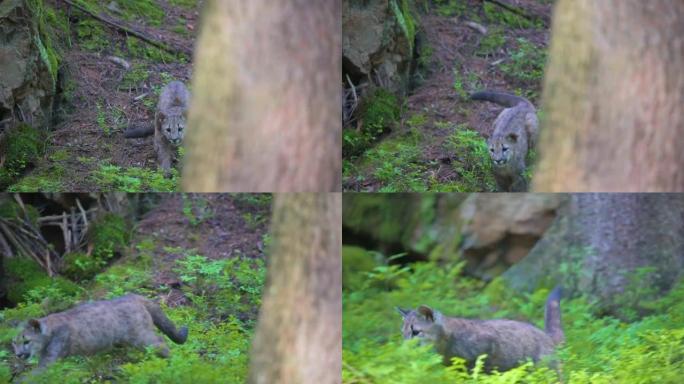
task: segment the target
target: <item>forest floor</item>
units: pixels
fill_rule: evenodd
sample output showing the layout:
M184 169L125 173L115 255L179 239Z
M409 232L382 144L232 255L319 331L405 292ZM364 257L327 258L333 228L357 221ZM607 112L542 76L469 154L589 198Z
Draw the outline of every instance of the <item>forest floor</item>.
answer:
M400 119L391 126L391 132L357 158L345 158L343 188L350 191L444 191L473 192L492 191L496 188L489 168L489 159L485 139L491 134L493 121L503 108L493 104L467 100L470 93L483 89L504 91L526 97L535 105L539 105L542 79L550 33L549 29L552 0L517 0L508 2L532 17L532 19L519 17L497 6L476 0L450 0L431 7L417 16L419 26L417 42L417 69L412 77L413 86L402 106ZM468 22L474 22L486 28L486 35L467 25Z
M151 137L136 139L125 139L122 132L129 126L152 125L158 96L162 87L171 80L180 80L188 84L192 73L191 54L198 28L199 10L204 0L122 0L111 2L92 0L80 0L75 2L168 45L179 48L178 52L171 53L156 47L100 21L77 9L62 2L47 2L59 17L66 17L68 28L61 44L60 79L58 87L61 91L57 108L57 123L50 129L45 155L31 171L8 189L15 191L86 191L109 190L140 191L148 190L167 191L177 189L178 174L166 180L158 170ZM125 60L131 66L127 68L110 60L112 56Z
M189 326L188 341L180 346L167 341L172 355L167 359L160 359L155 354L125 347L87 357L77 356L60 360L31 382L37 383L130 382L163 382L167 383L204 382L208 383L245 382L248 368L249 352L261 302L261 293L265 279L265 261L270 237L268 231L270 218L271 196L266 194L164 194L160 196L141 195L139 204L153 207L127 229L132 234L130 244L117 260L90 279L70 282L61 286L77 285L75 293L64 292L52 279L47 279L49 286L33 288L41 292L40 300L25 300L15 307L0 310L0 382L9 375L16 376L27 372L26 362L14 357L9 344L16 333L19 322L69 308L82 301L108 299L130 293L139 293L162 303L165 312L175 324Z

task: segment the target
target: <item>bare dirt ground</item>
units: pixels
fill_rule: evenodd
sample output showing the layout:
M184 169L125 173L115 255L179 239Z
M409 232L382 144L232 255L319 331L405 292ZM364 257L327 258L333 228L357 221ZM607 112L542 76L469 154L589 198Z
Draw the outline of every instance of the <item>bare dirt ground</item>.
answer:
M122 167L140 167L152 170L157 168L151 137L140 139L124 139L123 132L128 126L147 125L152 123L158 90L173 78L189 83L192 70L191 58L187 54L182 58L154 60L134 53L127 47L126 34L58 1L57 6L67 12L71 28L71 47L67 48L61 63L63 103L59 104L60 120L52 129L47 143L48 149L44 160L31 173L45 177L63 172L58 190L77 191L91 191L104 189L92 178L92 172L105 163ZM164 15L160 26L151 26L142 16L133 21L124 21L116 19L116 14L109 17L157 40L192 51L198 27L199 11L202 1L197 2L197 8L188 8L172 5L168 0L158 0L158 5L162 8ZM77 26L78 21L91 20L105 30L106 47L85 48L83 42L93 37L82 35ZM110 60L109 56L119 57L131 64L131 69L126 69ZM131 77L131 71L138 71L140 75ZM144 47L155 50L153 46L140 43Z
M420 128L421 137L419 145L420 155L416 162L422 171L425 185L432 184L428 189L439 190L439 185L459 182L460 176L451 164L459 158L445 142L454 132L454 126L465 124L468 128L476 131L484 138L488 138L493 128L492 123L503 107L488 103L467 100L467 94L481 90L495 90L521 94L538 106L541 89L541 79L523 79L525 74L511 76L510 70L504 71L502 67L510 63L520 48L520 38L524 39L540 50L546 50L550 36L549 30L552 5L547 0L507 0L503 1L536 18L536 25L519 26L499 20L493 20L485 13L482 0L467 0L465 10L457 15L442 15L434 5L427 14L420 14L419 43L430 49L430 56L426 65L420 66L414 75L414 87L407 98L399 124L384 140L392 140L406 135L411 128L407 121L417 114L422 114L427 120ZM379 191L386 183L375 176L376 167L359 165L360 176L345 179L344 190L367 191ZM491 33L501 36L501 44L490 45L490 49L484 49L483 42ZM476 22L487 29L487 36L469 26L467 22ZM456 88L456 82L460 82L461 96ZM362 159L358 164L368 164L367 159Z
M213 260L223 259L240 256L244 257L265 259L264 235L268 233L270 217L270 207L247 202L238 194L183 194L176 193L167 195L155 208L148 212L136 225L135 234L136 242L146 238L151 238L156 246L152 253L152 265L154 286L167 286L172 288L166 304L178 305L186 300L179 288L180 280L174 269L176 265L175 261L186 256L181 252L174 252L169 249L195 250L199 254ZM206 219L192 224L190 217L183 212L184 205L202 206L202 211L207 213ZM193 212L191 217L197 217L197 212Z

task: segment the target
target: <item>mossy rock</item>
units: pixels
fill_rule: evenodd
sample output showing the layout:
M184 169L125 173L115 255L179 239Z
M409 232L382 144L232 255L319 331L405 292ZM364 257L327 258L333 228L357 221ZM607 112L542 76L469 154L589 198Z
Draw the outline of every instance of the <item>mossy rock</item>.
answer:
M75 284L66 279L59 277L50 278L33 260L23 257L8 258L5 265L6 275L10 277L12 281L7 286L7 297L10 302L15 303L20 303L24 301L27 293L32 290L38 288L51 286L58 289L66 295L75 295L80 292L80 288Z
M106 262L102 260L82 252L73 252L64 256L62 260L62 266L61 270L62 274L74 281L79 281L88 280L94 277L97 273L101 271Z
M11 200L0 203L0 217L7 219L20 218L24 219L24 212L18 204ZM26 213L31 224L37 227L37 220L40 215L38 211L34 206L30 205L25 205Z
M44 149L44 134L37 129L25 124L21 124L8 132L3 144L4 152L4 164L0 171L0 187L4 188L31 165L35 164L38 159L41 155Z
M89 240L93 248L92 258L106 261L112 259L116 254L120 254L125 248L129 241L130 233L126 222L124 218L118 215L111 213L107 213L94 221L88 233Z
M342 257L343 261L342 268L342 284L344 289L353 291L363 288L363 284L366 279L364 272L370 272L379 264L372 255L366 250L360 247L352 246L342 246Z
M362 113L364 124L364 131L374 136L376 136L391 129L391 126L400 118L400 108L397 96L382 88L378 88L363 102Z

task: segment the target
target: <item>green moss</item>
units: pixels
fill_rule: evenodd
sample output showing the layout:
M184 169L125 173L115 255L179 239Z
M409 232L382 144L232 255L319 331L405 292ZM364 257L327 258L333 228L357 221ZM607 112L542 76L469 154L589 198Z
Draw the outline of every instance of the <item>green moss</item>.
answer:
M151 60L156 62L169 63L186 60L185 56L181 55L173 55L159 48L146 43L135 37L128 36L126 40L126 45L130 54L135 57L146 60Z
M80 292L80 288L71 282L61 277L50 278L34 261L26 257L15 257L6 260L5 267L7 276L10 276L13 281L8 286L7 299L13 303L20 303L27 299L27 294L33 290L50 287L55 289L59 289L62 293L70 295L75 295Z
M22 124L14 129L9 131L5 138L5 143L4 164L0 171L0 183L4 183L0 187L4 187L12 180L18 176L31 165L35 164L38 159L41 155L44 149L44 134L37 129L25 124Z
M400 111L399 103L397 97L393 94L385 89L379 88L364 102L363 110L362 114L364 123L364 131L377 136L390 128L399 117Z
M60 64L62 45L61 41L64 40L69 44L69 24L68 19L63 11L54 9L42 0L28 0L26 3L33 17L33 22L38 33L34 35L34 42L39 52L41 58L52 78L52 86L53 92L56 88L57 75Z
M374 141L383 133L389 131L399 118L400 114L400 108L397 97L389 91L380 88L376 90L364 100L361 109L361 114L363 121L363 126L361 131L349 129L343 130L343 157L347 158L360 155L364 151L369 148Z
M504 25L514 28L543 28L544 24L542 20L536 18L532 20L530 20L489 2L485 2L483 5L484 7L485 17L487 21Z
M85 49L99 52L111 46L111 39L98 21L90 19L86 19L79 21L76 25L76 31L80 45Z
M120 254L128 245L130 233L127 224L123 217L112 213L107 213L97 218L92 224L88 231L88 238L93 247L92 257L95 259L106 261L112 259L115 254Z
M101 270L104 265L104 260L96 258L81 252L73 252L65 255L62 259L61 273L66 276L75 281L81 281L90 279L96 275Z
M63 175L63 168L59 166L55 166L44 170L39 173L34 173L22 178L14 184L10 185L7 189L8 192L64 192Z

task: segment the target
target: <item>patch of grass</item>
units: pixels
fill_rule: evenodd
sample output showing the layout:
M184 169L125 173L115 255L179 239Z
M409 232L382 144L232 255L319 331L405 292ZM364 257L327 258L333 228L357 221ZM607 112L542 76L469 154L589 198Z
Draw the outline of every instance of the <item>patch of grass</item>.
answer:
M178 6L190 9L195 8L197 5L197 0L169 0L170 5Z
M140 59L153 61L163 63L186 62L187 58L183 55L175 55L167 52L159 48L146 43L135 37L129 36L126 40L126 45L130 55Z
M145 168L135 167L124 168L109 164L102 164L92 175L93 181L103 190L114 190L126 192L146 192L150 191L163 192L172 192L178 190L180 178L176 169L172 169L170 178L165 178L163 172L150 170Z
M479 45L475 53L476 55L485 57L493 54L499 49L504 46L506 42L506 38L504 33L504 29L499 27L491 27L487 35L480 40Z
M437 14L446 17L461 16L465 14L468 9L468 5L466 1L460 0L435 0L434 2L437 7Z
M531 28L543 28L544 24L542 20L537 18L530 20L489 2L484 2L484 11L486 20L491 23L495 23L508 26L514 28L528 29Z
M125 73L120 84L120 88L127 89L138 88L142 88L142 83L148 79L151 73L143 66L139 64L135 64L129 71Z
M473 192L494 191L496 184L492 174L491 161L488 151L488 147L484 138L475 131L469 129L463 124L456 127L454 133L448 138L447 143L449 150L456 154L456 160L453 164L454 170L458 173L459 177L458 186L453 186L459 192Z
M123 12L123 17L128 20L143 20L152 26L161 26L164 16L164 11L156 0L118 0L117 2Z
M427 124L427 118L425 114L421 113L416 113L406 120L406 123L409 127L414 128L418 128L422 127Z
M421 153L420 148L417 143L417 135L412 133L404 137L386 140L381 143L376 147L366 152L364 156L364 163L368 164L368 168L373 170L373 177L383 185L379 190L381 192L391 192L414 191L418 192L427 190L423 176L425 172L425 167L421 162Z
M517 38L517 49L510 54L510 58L500 65L501 71L507 76L515 80L537 84L541 81L547 57L546 49L536 46L529 41L523 38Z

